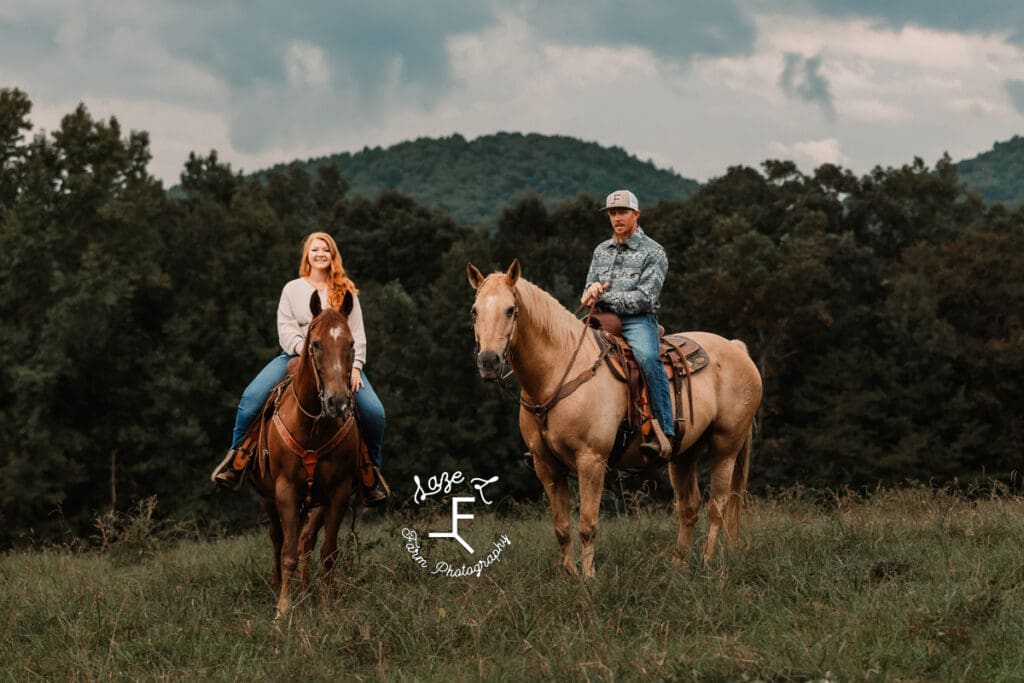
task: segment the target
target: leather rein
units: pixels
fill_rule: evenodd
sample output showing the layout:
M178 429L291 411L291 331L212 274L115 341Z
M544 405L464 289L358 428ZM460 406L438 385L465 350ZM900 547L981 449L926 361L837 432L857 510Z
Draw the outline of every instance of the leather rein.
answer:
M309 357L310 363L313 371L315 387L320 404L320 410L319 414L312 414L305 409L296 392L295 386L295 382L290 382L290 389L293 397L301 412L313 420L315 425L321 419L326 416L326 401L323 390L319 369L314 356L309 351L307 342L307 348L303 350Z
M529 401L522 389L517 400L520 405L536 417L542 429L546 426L547 415L560 401L573 393L583 384L592 379L608 354L610 346L606 344L598 344L601 350L593 365L585 369L567 384L566 380L577 358L587 332L591 330L589 325L593 310L592 306L583 320L583 328L573 353L568 362L557 387L547 400L540 402ZM512 326L502 358L501 371L507 363L510 369L504 374L499 371L499 383L512 373L510 359L512 338L515 333L518 320L519 308L518 296L513 288L515 302ZM574 312L574 317L585 307L581 304Z

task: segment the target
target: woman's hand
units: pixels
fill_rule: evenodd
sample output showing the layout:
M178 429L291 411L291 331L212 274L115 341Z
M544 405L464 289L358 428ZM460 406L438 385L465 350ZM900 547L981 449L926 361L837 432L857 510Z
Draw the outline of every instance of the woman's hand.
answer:
M361 374L361 370L358 368L353 368L351 375L351 389L353 393L357 392L362 389L364 385Z

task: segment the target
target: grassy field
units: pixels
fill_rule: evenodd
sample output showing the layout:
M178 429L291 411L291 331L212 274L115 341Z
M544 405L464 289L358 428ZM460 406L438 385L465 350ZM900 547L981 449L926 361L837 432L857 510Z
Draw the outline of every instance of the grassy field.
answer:
M431 567L422 569L405 549L402 528L442 530L450 522L443 516L376 515L360 524L358 546L350 548L329 596L316 589L301 594L290 616L274 622L268 542L262 533L217 540L166 540L173 533L149 522L144 510L137 518L104 521L104 550L56 549L8 554L0 559L0 677L4 680L544 680L940 680L1021 680L1024 675L1024 500L1004 495L970 499L942 490L881 491L865 499L794 490L750 501L740 545L723 553L710 565L674 566L669 559L675 532L674 516L665 508L646 508L602 519L598 540L598 579L587 581L563 576L555 567L555 544L546 509L528 506L500 517L481 516L468 524L477 549L503 534L512 542L480 577L448 578L430 574L435 558L462 558L451 539L432 539L422 545Z

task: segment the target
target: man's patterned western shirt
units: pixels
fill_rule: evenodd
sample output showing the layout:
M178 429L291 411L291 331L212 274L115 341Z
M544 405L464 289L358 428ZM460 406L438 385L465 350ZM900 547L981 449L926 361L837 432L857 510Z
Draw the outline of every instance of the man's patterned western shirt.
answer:
M597 304L598 309L609 310L620 315L631 315L643 313L655 313L659 307L659 298L668 268L668 262L664 249L639 227L624 244L610 239L598 245L594 251L584 290L595 282L611 284Z

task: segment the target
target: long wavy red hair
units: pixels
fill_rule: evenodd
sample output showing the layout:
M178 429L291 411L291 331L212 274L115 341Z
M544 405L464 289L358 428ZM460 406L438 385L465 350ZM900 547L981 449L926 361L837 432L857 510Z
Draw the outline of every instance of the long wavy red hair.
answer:
M340 308L346 292L351 291L354 296L359 293L353 281L346 274L338 248L334 240L329 234L322 232L313 232L305 239L299 271L300 277L306 277L312 272L308 257L313 242L317 239L323 240L328 246L331 256L331 263L328 276L328 305L335 309Z

